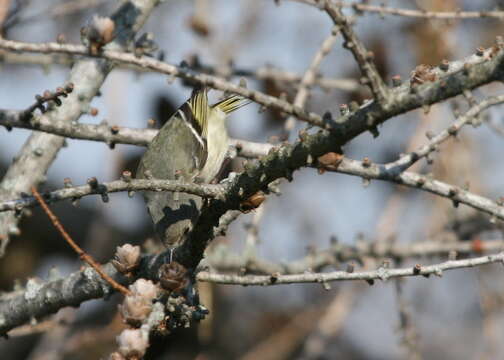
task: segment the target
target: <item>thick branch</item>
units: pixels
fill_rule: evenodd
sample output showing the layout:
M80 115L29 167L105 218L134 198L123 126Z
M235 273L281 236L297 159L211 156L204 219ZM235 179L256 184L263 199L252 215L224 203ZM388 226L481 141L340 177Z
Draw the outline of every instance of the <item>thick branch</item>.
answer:
M33 279L28 281L25 290L14 292L0 296L0 334L5 334L11 329L27 322L31 319L38 319L56 312L60 309L67 306L78 306L85 301L110 295L113 290L92 268L87 267L62 278L43 281ZM329 273L317 274L312 273L292 275L244 276L225 275L200 272L197 276L198 280L229 284L234 283L248 285L264 285L300 282L323 282L347 280L359 280L386 279L392 277L397 277L434 274L439 275L443 270L447 270L481 265L503 261L504 255L500 254L484 256L479 258L445 262L440 264L423 267L399 269L379 269L375 271L351 273L338 271ZM461 253L468 253L472 250L476 251L488 251L492 249L498 249L502 242L497 240L484 242L476 247L472 242L461 242L454 244L452 248L448 249L448 244L421 243L403 247L393 247L393 254L399 257L410 255L444 255L447 250L456 250ZM156 280L160 265L165 264L170 255L166 253L155 256L147 256L142 259L136 278L144 278ZM135 278L128 278L120 275L110 263L103 266L103 270L122 285L127 285L135 281ZM369 249L370 255L375 250Z
M502 78L504 71L502 64L504 57L504 51L498 46L486 51L480 56L474 56L462 62L451 63L449 75L442 75L441 70L433 72L438 80L414 85L412 89L408 84L391 90L391 101L386 109L373 102L367 103L357 110L336 120L333 131L301 136L300 140L293 144L284 144L276 148L256 163L248 166L245 171L233 180L225 201L215 199L205 208L189 240L176 250L175 257L178 261L188 267L193 268L199 263L208 242L213 236L213 228L225 212L232 209L238 209L242 198L250 196L258 191L267 191L270 182L283 177L291 179L295 170L313 164L317 158L328 152L339 152L341 146L366 130L377 131L376 126L394 116L425 105L436 103L461 93L467 89L471 89ZM456 197L451 198L500 217L504 216L503 208L492 202L461 189ZM456 188L438 181L424 179L424 189L447 197ZM423 176L404 173L395 177L387 176L386 180L398 181L406 185L413 186ZM355 163L346 161L348 173L352 173ZM371 168L378 179L383 171L378 167ZM360 169L365 167L358 161Z
M84 270L76 272L60 279L44 282L33 279L29 280L24 291L19 291L0 297L0 334L6 334L10 329L23 324L33 319L39 319L45 316L56 312L63 307L70 306L78 307L81 303L85 301L110 295L113 290L92 268L86 267ZM103 271L123 285L127 285L129 282L127 278L120 276L111 264L103 266Z
M0 199L13 198L17 197L23 192L28 193L31 187L36 185L45 180L45 174L55 158L59 150L64 145L64 138L58 136L42 133L34 133L29 138L9 168L0 185ZM100 59L84 59L74 65L67 81L74 84L75 89L65 100L62 106L43 115L48 122L65 122L69 123L77 120L84 111L98 91L112 67L110 63ZM112 17L116 24L117 36L115 41L108 45L113 48L122 49L132 39L134 35L144 23L154 7L160 0L131 0L124 3ZM0 214L0 255L2 257L10 235L18 235L19 231L17 225L18 219L12 211ZM11 42L8 40L0 39L0 43Z
M85 268L63 277L46 281L34 279L28 280L25 289L6 294L0 296L0 336L6 334L9 330L32 320L36 320L56 312L60 309L69 306L77 307L82 303L89 300L111 296L114 290L95 270L89 267ZM170 251L166 251L164 254L144 256L135 272L135 276L122 276L111 263L103 265L102 270L121 285L126 286L139 278L149 279L159 282L159 268L170 260Z

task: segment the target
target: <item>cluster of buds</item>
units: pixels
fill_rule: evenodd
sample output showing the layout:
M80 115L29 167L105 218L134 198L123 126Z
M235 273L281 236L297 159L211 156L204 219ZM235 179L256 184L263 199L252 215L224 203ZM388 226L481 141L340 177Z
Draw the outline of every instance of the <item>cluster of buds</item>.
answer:
M134 51L135 56L140 57L146 55L152 56L154 52L156 52L159 48L157 44L154 40L154 35L150 32L142 34L135 42Z
M411 73L410 79L410 83L412 86L416 85L420 85L427 82L433 82L437 80L437 76L432 67L428 65L422 64L416 67Z
M209 313L207 309L199 303L199 297L191 278L191 273L183 266L177 262L173 261L161 266L158 274L159 278L158 284L146 279L137 279L129 288L130 292L119 307L124 322L136 329L125 330L116 338L119 346L118 351L111 354L110 359L121 360L139 359L144 355L149 345L149 333L153 331L161 335L166 335L178 328L190 326L192 322L200 321ZM116 257L113 263L118 271L129 276L138 268L140 261L140 247L126 244L117 248Z
M167 331L172 331L178 328L189 328L192 322L198 322L204 319L210 312L204 306L199 303L199 298L195 289L192 287L188 289L185 295L175 293L171 293L167 300L166 306L166 310L168 314L166 318L165 327Z
M118 352L112 353L108 359L112 360L141 359L144 355L149 345L148 334L139 329L126 329L117 337L117 341L119 346Z
M140 246L133 246L129 244L126 244L120 247L117 247L116 251L115 258L112 263L116 270L125 275L129 275L139 266L140 262Z
M95 15L89 25L81 29L81 39L84 44L88 47L91 55L97 55L101 51L102 47L109 43L114 39L115 35L115 24L113 20L107 17L101 17Z
M176 261L173 261L169 263L162 265L159 270L159 278L161 286L166 290L170 292L182 292L182 290L188 286L189 280L187 274L187 269Z
M125 322L133 326L138 327L148 316L152 310L153 301L158 295L159 289L152 281L143 279L138 279L134 284L129 287L131 294L127 295L123 303L119 308Z
M160 284L169 294L166 300L166 310L168 314L165 320L164 329L168 332L180 327L185 328L189 327L191 322L203 320L209 312L206 308L199 303L199 296L190 279L187 269L177 262L173 261L171 263L161 266L159 273Z
M68 83L63 87L59 87L53 92L45 90L42 95L35 95L36 102L24 111L24 113L21 118L26 121L31 119L33 112L37 109L39 109L41 113L44 113L50 109L51 105L61 106L63 101L59 98L65 98L73 91L74 87L73 83Z

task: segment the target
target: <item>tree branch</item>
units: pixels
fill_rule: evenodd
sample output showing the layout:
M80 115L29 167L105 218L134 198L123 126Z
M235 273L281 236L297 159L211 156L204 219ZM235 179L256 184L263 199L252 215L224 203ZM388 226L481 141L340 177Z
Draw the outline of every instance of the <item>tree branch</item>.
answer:
M455 206L461 203L488 214L495 218L504 220L504 206L499 202L474 194L463 188L411 172L398 172L383 165L343 158L339 164L336 171L342 173L361 177L365 179L372 179L388 181L429 192L452 200Z
M77 244L66 231L60 221L50 209L40 194L35 187L32 187L32 192L34 196L50 219L54 226L60 233L65 240L79 256L81 260L85 262L99 274L102 278L105 281L115 290L120 292L124 295L129 295L130 291L120 284L118 283L102 270L100 265L88 254L80 248Z
M337 267L342 263L354 260L360 262L367 258L384 259L388 258L398 262L418 257L447 257L454 252L458 255L464 255L488 253L504 250L504 240L490 240L482 241L478 239L471 241L452 241L446 242L441 239L437 241L429 241L415 242L408 244L395 244L389 243L379 246L374 242L360 242L354 245L349 245L337 242L331 244L329 248L313 252L300 259L284 263L278 263L259 258L255 256L251 257L232 252L226 245L218 245L206 254L202 268L208 265L213 270L219 272L244 272L254 274L299 274L307 271L318 272L327 267Z
M17 197L23 192L28 193L31 187L44 181L46 172L64 143L64 138L53 135L41 133L34 133L28 139L7 171L0 184L0 199L13 198ZM99 59L84 59L77 62L72 69L67 82L74 83L75 89L65 100L62 106L43 115L48 122L59 121L70 123L77 120L95 96L112 67L110 63ZM111 18L116 22L117 38L108 46L118 49L122 49L144 23L159 0L131 0L124 3ZM12 211L0 214L0 258L3 254L11 235L19 235L20 231L17 226L18 219ZM0 43L10 43L10 40L0 39Z
M381 267L377 270L371 271L354 272L338 271L323 273L308 273L289 275L243 275L245 276L213 273L203 271L198 273L197 278L200 281L231 285L260 286L277 285L299 283L325 283L337 281L364 280L370 282L377 280L381 280L385 281L389 279L416 276L422 276L427 277L430 275L442 276L444 271L473 267L496 263L504 263L504 253L502 252L497 254L462 260L451 260L437 264L424 266L418 264L413 267L405 268L391 268Z
M374 55L366 49L355 33L348 18L343 15L340 8L334 5L328 0L324 0L324 9L334 22L334 24L338 26L345 40L344 46L351 51L358 65L370 88L374 98L380 105L387 106L389 99L389 90L377 70L373 62Z
M335 26L331 29L331 33L324 41L313 57L311 62L308 68L303 75L299 84L293 104L302 108L304 107L309 95L311 86L315 83L319 69L323 59L329 54L335 43L339 32L339 28ZM295 127L295 117L289 116L285 122L284 129L288 134Z
M420 159L427 156L439 147L437 146L452 136L456 136L457 134L463 126L475 120L482 112L490 107L504 102L504 95L499 95L501 96L490 97L484 100L479 103L475 103L464 115L458 117L449 128L442 131L437 135L431 137L428 143L417 150L400 157L397 161L387 164L386 167L389 171L403 171L407 169Z
M170 180L144 179L133 179L129 180L118 180L110 182L98 183L91 181L86 185L65 188L41 194L47 202L52 203L69 199L77 199L91 195L99 195L103 196L109 193L128 191L137 191L141 190L162 191L183 192L192 194L207 198L216 198L225 196L226 185L221 185L186 183L182 183ZM16 210L14 211L20 211L25 208L29 207L33 207L38 205L37 199L32 196L26 196L19 199L12 200L0 201L0 212Z
M391 101L386 109L373 102L368 102L356 110L336 120L333 127L334 131L328 132L322 131L312 135L302 134L299 140L293 144L282 144L255 163L247 166L244 172L231 181L228 193L225 201L213 199L203 210L189 240L176 250L174 255L176 260L188 268L195 268L202 257L208 242L213 236L213 229L218 223L220 217L228 210L238 209L241 201L259 191L268 191L268 184L275 180L284 177L291 180L295 170L308 165L315 165L315 160L329 152L340 152L340 147L366 130L377 131L377 125L400 113L441 101L461 93L465 90L474 88L503 78L504 68L501 64L504 59L504 53L500 45L484 51L481 56L475 55L462 62L452 63L447 75L443 75L441 70L432 72L436 77L435 81L420 84L404 85L391 90ZM366 168L359 162L346 161L340 164L339 171L361 176L368 171L370 178L384 176L384 180L389 180L411 186L423 181L423 185L419 188L465 203L501 218L504 216L504 209L492 201L441 182L428 179L419 175L408 173L390 175L385 173L382 168L377 166Z
M238 94L248 98L259 104L269 107L294 115L300 119L313 125L326 128L329 127L321 117L314 113L306 112L304 109L294 106L286 101L270 96L258 91L250 90L246 88L229 82L215 76L205 74L197 73L187 68L173 65L145 56L139 57L132 53L128 53L120 51L106 50L96 55L104 59L138 66L152 70L161 73L181 78L188 81L204 85L219 90ZM91 56L87 48L81 45L77 45L53 43L34 44L0 39L0 49L14 51L48 53L66 53L85 56Z
M500 11L496 10L492 11L441 11L443 12L408 9L393 8L382 5L375 5L353 2L354 3L349 3L341 1L336 1L333 3L346 7L350 7L357 11L362 12L376 13L381 16L386 15L391 15L427 19L480 19L487 18L504 19L504 11Z

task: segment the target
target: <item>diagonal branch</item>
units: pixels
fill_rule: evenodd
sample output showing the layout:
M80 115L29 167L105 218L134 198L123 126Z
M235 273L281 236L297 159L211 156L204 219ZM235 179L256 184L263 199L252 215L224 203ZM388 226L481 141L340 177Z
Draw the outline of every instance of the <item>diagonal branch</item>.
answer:
M379 74L373 61L373 54L365 48L363 44L357 36L352 28L350 20L345 16L343 14L340 7L334 5L328 0L324 0L324 9L331 18L335 25L339 26L341 32L345 40L344 46L351 51L358 65L370 88L374 98L380 105L387 106L389 99L389 90Z
M313 125L326 128L330 127L320 116L314 113L310 113L299 107L293 105L288 102L255 90L250 90L244 87L232 83L215 76L195 72L183 66L176 66L145 56L139 57L132 53L128 53L121 51L105 50L96 56L101 58L122 63L134 65L161 73L181 78L191 82L201 84L216 89L241 95L267 107L271 107L289 114L291 114ZM45 53L65 53L86 56L90 56L88 49L81 45L77 45L53 43L44 43L38 44L13 41L0 39L0 49L15 51Z
M488 214L495 218L504 220L504 206L498 201L494 201L484 197L472 193L465 189L422 175L407 171L397 172L393 169L387 169L385 166L364 161L360 161L343 158L337 167L337 172L361 177L368 180L374 179L388 181L429 192L452 200L455 206L461 203Z
M397 172L406 170L407 169L420 159L427 156L437 149L438 145L445 141L452 136L456 136L463 126L472 122L485 110L492 106L504 103L504 95L499 95L501 96L490 97L484 100L479 103L475 103L466 113L456 119L450 127L431 137L428 144L424 145L415 151L402 156L396 161L389 163L385 165L388 171L393 171Z
M64 138L46 133L33 133L25 143L0 183L0 199L19 197L21 193L28 193L31 187L45 180L46 173L64 143ZM69 123L78 119L85 108L91 101L99 90L107 75L112 70L112 66L109 62L99 59L82 59L73 66L67 82L74 84L75 89L65 100L62 106L47 113L42 116L49 122L65 122ZM121 34L108 46L121 49L130 41L143 24L159 0L131 0L123 3L112 17L116 24L117 33ZM19 234L18 219L13 211L0 214L0 257L2 256L8 243L10 236ZM0 39L0 43L11 42L8 40Z
M413 89L405 85L392 90L391 102L385 110L375 102L371 102L335 121L334 132L320 132L310 135L304 134L295 144L282 144L256 163L247 166L246 171L232 180L225 201L214 199L204 209L191 235L190 239L177 249L174 255L176 260L189 268L195 268L202 257L208 243L213 236L213 227L217 225L220 218L226 211L239 208L242 197L246 198L260 191L267 191L269 183L282 177L292 179L294 171L302 167L313 165L316 159L329 152L340 152L340 147L358 135L399 114L429 104L435 103L462 93L465 89L471 89L492 81L503 79L504 68L501 64L504 60L504 51L497 46L484 52L483 56L472 56L465 64L461 63L452 63L452 72L444 76L439 76L436 81L415 85ZM385 179L413 186L423 181L424 189L467 204L501 218L504 216L504 208L489 200L441 182L427 179L419 175L402 173L400 176L392 177L388 174ZM356 172L356 162L346 162L348 173ZM384 171L379 167L371 167L374 176L378 178ZM359 173L364 169L361 162L357 162ZM458 194L451 194L454 190Z
M319 69L323 59L329 54L335 43L339 32L338 27L334 26L329 36L325 39L313 58L308 68L303 75L296 93L293 104L302 108L304 107L309 95L311 86L315 83ZM286 121L284 127L285 131L288 133L295 127L295 116L290 116Z
M45 68L52 66L70 66L79 55L67 54L39 54L17 53L0 50L0 58L3 64L28 65L39 65ZM293 72L269 65L265 65L257 68L241 68L232 67L230 71L233 77L242 77L253 78L259 80L269 80L294 87L298 86L302 79L302 75ZM350 78L338 78L324 77L319 74L314 81L314 85L326 91L333 89L338 89L344 91L357 91L363 87L356 79ZM189 68L195 71L217 76L219 72L217 66L214 66L200 63L199 59L193 60L188 63ZM139 73L155 71L150 69L128 64L119 64L119 68L124 69L128 69Z
M130 291L110 277L108 274L103 271L100 264L96 262L93 258L79 247L67 232L53 212L50 209L40 194L35 187L32 187L32 192L34 196L50 219L54 226L60 233L65 240L79 256L79 257L97 272L102 278L105 281L114 289L120 292L125 295L132 293Z

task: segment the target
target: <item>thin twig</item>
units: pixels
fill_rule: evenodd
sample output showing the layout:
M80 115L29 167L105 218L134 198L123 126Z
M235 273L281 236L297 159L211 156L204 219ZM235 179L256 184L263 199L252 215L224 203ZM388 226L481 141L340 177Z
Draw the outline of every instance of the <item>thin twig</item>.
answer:
M302 76L293 104L302 108L304 107L309 96L311 86L316 82L317 74L323 59L329 54L336 41L339 30L337 26L334 26L331 31L331 34L325 39L313 58L308 68ZM295 117L289 116L285 123L284 128L287 133L291 132L293 130L295 123Z
M364 12L374 13L381 16L388 15L426 19L450 20L451 19L457 20L474 19L479 19L492 18L501 20L504 19L504 11L495 10L485 11L465 11L461 10L453 11L431 11L388 7L383 4L379 5L373 5L359 2L331 1L333 5L348 8L353 8L357 13ZM292 0L294 1L307 4L314 6L318 6L320 0Z
M82 260L92 267L98 274L116 290L120 292L125 295L129 295L130 291L122 285L118 283L102 270L101 265L95 261L92 257L79 247L71 237L66 231L54 213L50 209L40 194L35 187L32 187L31 190L34 196L40 204L44 211L48 216L55 227L60 233L67 242L79 256L81 260Z
M16 197L23 193L28 193L32 187L45 180L48 169L65 143L65 138L38 132L34 132L28 138L5 173L0 183L0 199ZM76 91L69 94L63 105L43 115L50 121L66 122L70 123L77 120L81 117L83 109L87 107L98 92L106 77L113 67L98 59L85 58L75 62L66 81L75 85ZM129 0L122 3L112 17L116 23L116 30L120 35L108 45L118 49L124 49L143 25L160 0ZM19 235L21 231L18 226L19 218L13 212L0 213L0 257L3 255L11 236ZM6 41L0 38L0 42Z
M399 328L402 333L401 343L405 348L407 352L407 360L420 360L422 359L418 344L418 334L414 325L414 321L408 308L403 289L403 283L404 279L396 279L395 284L397 304L399 319Z
M336 170L329 170L361 177L368 180L376 179L377 180L384 180L429 192L452 200L455 206L461 203L488 214L499 219L504 220L504 206L500 205L497 201L491 200L468 191L464 188L433 179L428 176L421 175L413 172L397 172L387 168L383 165L376 164L344 158L341 161Z
M396 168L397 169L406 170L417 161L422 158L437 150L438 146L452 136L456 136L457 134L463 126L472 122L485 110L492 106L504 103L504 95L499 95L501 96L490 97L478 103L474 103L470 109L463 115L458 117L458 119L451 124L448 128L440 132L438 135L430 137L429 142L415 151L400 157L397 161L389 163L385 165L388 169Z
M131 64L146 68L162 73L205 85L215 89L235 93L246 97L259 104L276 109L295 116L315 126L326 128L331 128L320 116L293 105L288 102L255 90L250 90L242 86L231 83L218 77L205 74L200 74L193 71L182 66L177 66L160 61L147 56L143 56L139 57L132 53L128 53L121 51L105 50L96 56L114 61ZM0 48L7 50L32 52L47 53L66 53L85 56L92 56L89 52L88 48L82 45L51 43L42 43L40 44L19 42L10 40L0 39Z
M257 274L298 274L308 270L318 272L329 267L336 267L342 263L353 261L361 262L365 259L374 259L378 262L384 259L392 259L396 261L408 261L419 257L426 258L447 257L454 253L461 256L480 255L504 250L504 240L500 239L482 241L478 237L472 241L447 241L448 236L437 239L415 242L406 245L390 243L382 243L383 239L371 242L363 241L353 245L348 245L338 242L331 244L329 248L316 251L293 261L281 263L267 260L256 255L246 258L241 254L231 251L227 245L219 244L207 253L204 266L208 265L212 269L219 272L238 272L244 270L248 273Z
M345 40L345 47L348 48L353 55L362 73L366 78L369 86L374 97L379 104L383 106L386 106L389 100L389 90L380 75L373 61L374 54L367 50L355 33L351 25L351 20L345 16L343 14L340 8L334 5L328 0L324 0L324 9L334 22L334 24L338 26Z
M225 186L209 184L179 183L170 180L142 179L133 179L129 180L118 180L110 182L91 184L64 188L43 194L49 202L54 202L69 199L76 199L90 195L105 195L109 193L125 191L138 191L143 190L183 192L198 195L207 198L218 198L223 196L225 191ZM14 210L19 211L27 207L32 207L38 205L35 197L26 197L14 200L0 201L0 212Z
M214 273L203 271L198 273L197 278L200 281L211 282L220 284L262 286L298 283L322 283L320 284L336 281L366 280L364 281L384 280L406 277L419 276L427 277L431 275L442 276L443 271L480 266L490 264L504 262L504 251L497 254L462 260L451 260L437 264L425 266L418 264L412 267L404 268L391 268L381 267L373 271L354 272L338 271L323 273L307 273L288 275L280 275L276 274L268 275L234 275Z
M355 3L349 3L341 1L337 1L336 4L340 4L345 7L351 7L357 11L375 13L381 16L386 15L392 15L406 17L410 17L426 19L474 19L493 18L501 20L504 19L504 11L464 11L460 10L456 11L444 11L440 12L436 11L416 10L412 9L404 9L388 7L381 5L375 5L353 2Z
M60 66L69 67L79 56L71 54L39 54L17 53L0 50L0 59L3 64L28 65L40 66L46 69L52 66ZM293 87L299 86L303 76L295 72L286 70L270 65L265 65L257 68L231 67L230 71L232 76L242 78L242 77L251 78L259 80L269 80ZM363 87L356 79L350 78L335 78L323 76L317 73L313 85L319 87L326 92L335 89L345 91L357 91ZM192 70L216 76L219 72L217 66L213 65L201 64L198 59L197 63L189 62L188 66ZM118 69L135 71L138 73L146 73L156 71L154 70L130 64L119 64Z

